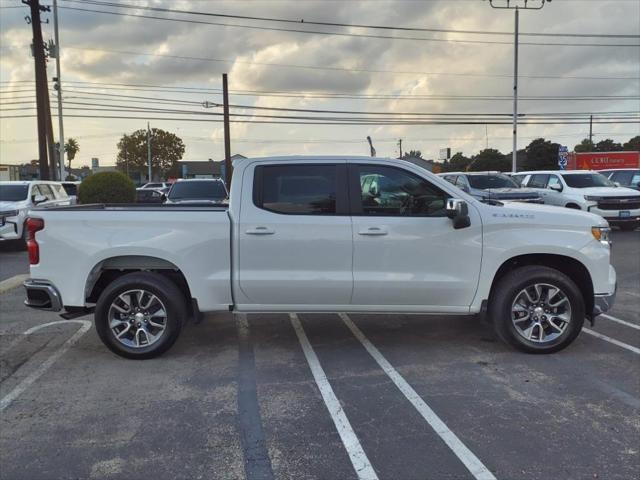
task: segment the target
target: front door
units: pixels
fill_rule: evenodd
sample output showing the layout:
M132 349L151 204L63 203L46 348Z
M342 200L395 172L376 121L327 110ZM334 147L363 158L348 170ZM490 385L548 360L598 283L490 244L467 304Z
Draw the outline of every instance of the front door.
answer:
M352 232L348 206L346 171L346 162L324 162L316 164L262 164L246 169L242 192L252 192L253 196L244 193L237 234L239 247L239 297L235 300L241 308L273 308L296 305L301 309L326 309L333 305L348 305L352 294Z
M354 247L354 287L352 304L360 309L419 311L421 307L440 307L440 311L463 312L471 305L477 286L481 262L482 244L482 227L480 217L476 210L469 204L471 226L456 230L445 214L445 204L449 195L425 178L403 168L371 164L353 163L349 168Z

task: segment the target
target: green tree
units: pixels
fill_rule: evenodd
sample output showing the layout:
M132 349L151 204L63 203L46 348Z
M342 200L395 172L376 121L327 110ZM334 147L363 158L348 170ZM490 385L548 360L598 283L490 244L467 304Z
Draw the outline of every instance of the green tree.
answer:
M574 151L577 152L591 152L595 151L595 146L593 142L587 138L585 138L578 144L574 147Z
M511 162L509 158L496 149L489 148L480 151L478 154L472 157L472 161L468 167L468 171L488 171L492 170L503 171L509 171L511 168Z
M88 176L80 185L78 191L78 197L79 203L85 204L98 203L131 203L135 201L135 184L127 177L119 172L100 172Z
M640 151L640 135L639 135L632 138L627 142L623 144L623 150L628 151Z
M558 169L558 156L559 144L546 140L543 138L539 138L532 141L525 149L526 155L526 159L523 164L523 170L553 170Z
M442 163L442 172L465 171L471 162L471 158L464 156L462 152L457 152L451 157L447 163Z
M80 149L78 141L75 139L70 137L65 144L65 153L67 154L68 164L68 169L71 170L71 163Z
M402 157L402 159L413 158L418 158L423 159L422 154L420 150L410 150L409 152L405 153Z
M595 151L602 152L607 152L620 151L624 149L621 144L610 139L606 139L599 142L595 145Z
M177 175L178 166L177 162L182 159L185 151L185 146L182 140L174 134L158 128L152 128L150 137L151 141L151 154L152 176L158 176L164 179L170 174ZM141 173L146 173L148 168L147 157L147 130L141 129L129 135L124 135L118 143L118 153L116 163L118 170L127 173L133 171L137 171Z

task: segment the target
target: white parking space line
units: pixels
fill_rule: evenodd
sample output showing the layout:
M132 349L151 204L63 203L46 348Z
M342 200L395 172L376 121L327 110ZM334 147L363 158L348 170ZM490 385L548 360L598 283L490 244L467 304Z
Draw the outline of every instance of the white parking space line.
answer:
M312 373L323 399L357 475L359 480L377 480L378 477L363 449L343 409L330 384L315 352L308 339L297 314L290 314L290 319Z
M593 336L625 349L634 353L640 354L640 348L638 348L620 341L587 328L583 327L582 331Z
M612 316L607 314L601 314L600 317L604 318L611 321L621 324L634 329L640 330L640 325L635 324Z
M91 321L76 320L72 323L82 323L80 329L71 337L67 340L36 369L25 378L10 392L0 400L0 413L7 407L32 384L36 381L65 353L91 328ZM52 322L34 327L26 331L25 336L47 326L58 324L71 323L71 321L60 321L58 322Z
M21 275L16 275L7 279L0 281L0 294L8 291L21 285L29 276L28 274L19 274Z
M390 363L386 359L376 347L367 339L363 333L346 314L340 312L339 316L378 364L433 429L454 453L477 480L496 480L496 478L478 458L462 442L447 426Z

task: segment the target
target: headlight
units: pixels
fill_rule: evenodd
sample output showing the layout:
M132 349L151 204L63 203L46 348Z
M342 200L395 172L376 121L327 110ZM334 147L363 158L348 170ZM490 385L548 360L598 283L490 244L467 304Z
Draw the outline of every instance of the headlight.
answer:
M591 230L593 237L598 241L605 245L609 246L611 242L610 241L610 235L611 229L608 227L592 227Z
M596 202L600 200L600 197L596 196L585 195L584 197L586 201L596 201Z
M8 211L0 212L0 217L11 217L16 216L20 213L19 212L18 210L11 210L13 211Z

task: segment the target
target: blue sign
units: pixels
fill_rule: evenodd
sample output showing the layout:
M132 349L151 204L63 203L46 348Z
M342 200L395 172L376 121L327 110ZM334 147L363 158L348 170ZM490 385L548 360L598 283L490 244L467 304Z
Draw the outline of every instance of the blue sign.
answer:
M569 155L568 147L564 146L559 146L558 155L558 165L560 169L561 170L567 169L566 168L568 160L568 153Z

